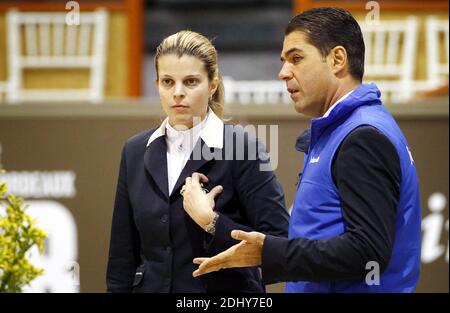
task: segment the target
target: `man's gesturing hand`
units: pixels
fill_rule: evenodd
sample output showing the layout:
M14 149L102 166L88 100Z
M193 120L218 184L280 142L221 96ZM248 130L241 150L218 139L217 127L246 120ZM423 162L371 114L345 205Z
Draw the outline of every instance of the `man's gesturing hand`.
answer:
M196 258L192 261L196 264L199 264L199 268L193 272L193 276L195 277L225 268L258 266L261 265L262 248L264 243L265 235L258 232L246 232L239 230L233 230L231 233L232 239L241 240L241 242L218 254L210 258Z

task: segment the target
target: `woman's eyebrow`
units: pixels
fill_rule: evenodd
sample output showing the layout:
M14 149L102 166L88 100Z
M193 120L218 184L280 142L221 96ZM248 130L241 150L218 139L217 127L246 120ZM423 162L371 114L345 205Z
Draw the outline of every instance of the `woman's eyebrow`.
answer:
M202 76L199 74L188 74L190 75L186 75L185 78L191 78L191 77L195 78L199 78Z

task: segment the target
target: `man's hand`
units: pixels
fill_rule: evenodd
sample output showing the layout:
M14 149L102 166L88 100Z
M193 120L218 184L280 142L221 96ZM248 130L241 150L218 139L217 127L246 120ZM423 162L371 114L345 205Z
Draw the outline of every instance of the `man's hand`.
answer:
M264 234L257 232L246 232L239 230L233 230L231 233L232 239L241 240L241 242L218 254L210 258L196 258L192 261L196 264L199 264L199 268L193 272L193 276L195 277L222 269L236 267L249 267L261 265L262 250L265 238Z
M187 177L181 191L183 198L183 205L185 210L189 215L198 225L204 229L211 223L214 217L213 209L215 205L214 198L223 191L222 186L215 186L209 193L205 193L202 188L201 182L205 183L208 182L208 178L204 175L200 173L193 173L192 177Z

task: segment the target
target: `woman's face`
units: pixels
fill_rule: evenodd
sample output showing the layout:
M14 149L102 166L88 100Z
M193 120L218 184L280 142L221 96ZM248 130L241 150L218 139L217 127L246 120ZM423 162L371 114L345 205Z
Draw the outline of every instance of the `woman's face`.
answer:
M169 54L159 57L158 62L158 78L157 85L162 106L168 117L170 125L176 129L190 128L205 117L208 109L208 100L214 93L217 88L217 79L209 82L207 74L203 64L198 58L184 54L180 59L177 55Z

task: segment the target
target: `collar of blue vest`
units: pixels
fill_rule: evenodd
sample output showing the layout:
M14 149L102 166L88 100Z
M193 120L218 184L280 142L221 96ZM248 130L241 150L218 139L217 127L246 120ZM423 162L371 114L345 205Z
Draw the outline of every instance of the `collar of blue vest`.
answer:
M306 153L308 150L310 144L311 130L312 129L306 129L304 132L299 135L296 141L295 147L297 151Z
M380 99L381 93L375 84L371 83L366 84L362 84L356 88L353 92L333 109L327 117L312 118L311 123L311 132L310 147L312 147L325 129L334 124L336 124L344 118L348 116L357 108L364 105L368 106L373 105L380 105L382 104Z

